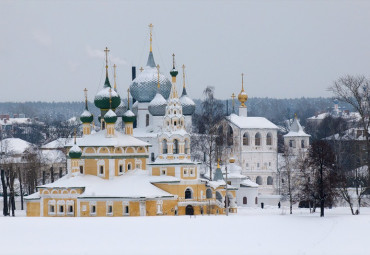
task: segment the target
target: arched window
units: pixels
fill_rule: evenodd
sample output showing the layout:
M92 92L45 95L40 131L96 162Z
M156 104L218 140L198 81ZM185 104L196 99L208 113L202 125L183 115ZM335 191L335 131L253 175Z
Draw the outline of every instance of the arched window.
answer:
M179 152L179 143L177 139L174 139L173 142L173 154L178 154Z
M304 140L301 140L301 148L305 148L305 144Z
M189 154L190 153L189 140L187 139L185 139L185 154Z
M132 168L132 167L131 163L128 163L127 168L127 170L131 170Z
M249 136L247 132L245 134L244 132L243 139L243 145L249 145Z
M162 141L162 148L163 154L167 154L168 152L167 141L168 140L164 139Z
M188 187L185 191L185 199L192 199L192 190L189 188Z
M256 133L255 138L255 144L256 146L260 146L261 144L261 137L260 133Z
M211 199L212 197L212 190L211 189L207 189L206 192L206 197L207 199Z
M273 178L270 176L268 176L267 181L267 185L273 185Z
M259 198L255 197L255 204L258 204L258 199Z
M262 177L261 176L257 176L256 181L256 182L258 185L262 185Z
M268 133L266 139L266 145L272 145L272 137L271 133Z
M245 204L246 206L247 202L247 197L243 197L243 204Z
M222 203L223 198L220 192L217 191L216 194L216 199L220 202Z
M146 114L146 126L149 126L149 114Z
M233 130L231 126L229 124L228 128L227 137L227 145L229 146L233 145Z

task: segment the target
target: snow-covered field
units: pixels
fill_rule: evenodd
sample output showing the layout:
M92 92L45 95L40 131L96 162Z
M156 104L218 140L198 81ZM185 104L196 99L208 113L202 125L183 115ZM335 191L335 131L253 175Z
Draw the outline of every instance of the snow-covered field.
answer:
M288 215L286 210L271 208L262 209L240 208L238 215L224 216L199 216L195 217L181 216L114 218L52 218L0 217L0 254L64 254L202 254L282 254L286 255L315 254L344 254L370 254L368 229L370 225L370 208L362 208L360 216L351 216L348 208L336 208L326 211L326 218L320 218L318 213L310 214L307 209L296 209L293 215ZM17 211L18 216L23 212Z

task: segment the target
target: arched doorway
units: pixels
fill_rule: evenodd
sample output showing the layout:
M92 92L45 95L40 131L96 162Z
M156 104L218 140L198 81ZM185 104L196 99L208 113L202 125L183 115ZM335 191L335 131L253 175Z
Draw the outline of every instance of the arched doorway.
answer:
M186 215L194 215L194 209L192 205L187 205L186 208Z

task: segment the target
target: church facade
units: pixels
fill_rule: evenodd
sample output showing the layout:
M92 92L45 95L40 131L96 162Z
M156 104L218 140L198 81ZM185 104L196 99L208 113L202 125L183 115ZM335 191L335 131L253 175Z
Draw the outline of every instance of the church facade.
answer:
M87 95L85 94L85 109L81 115L83 135L67 145L68 153L68 174L54 183L39 186L36 193L26 197L27 216L56 217L134 216L175 215L222 214L226 212L225 206L227 197L230 212L236 212L235 189L226 190L226 182L213 183L200 178L197 163L190 159L190 138L187 128L187 121L191 121L191 116L196 106L187 96L184 82L182 95L178 96L176 84L177 71L173 60L173 68L170 73L172 82L159 72L159 66L155 66L151 43L147 67L133 81L130 87L131 93L136 102L137 109L130 110L130 101L125 110L119 94L110 84L108 76L108 49L106 49L106 79L103 87L95 96L94 103L100 110L100 130L96 132L92 129L94 117L87 108ZM117 129L119 117L124 124L124 128L122 132ZM125 111L117 116L118 110ZM137 127L133 128L136 120Z

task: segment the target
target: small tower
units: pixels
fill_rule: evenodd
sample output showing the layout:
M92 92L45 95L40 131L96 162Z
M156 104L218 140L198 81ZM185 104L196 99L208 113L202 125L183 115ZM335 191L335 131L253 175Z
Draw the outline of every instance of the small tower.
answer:
M238 96L238 100L239 100L241 104L239 108L239 116L246 117L247 117L247 108L246 104L245 104L248 98L248 96L246 92L244 90L244 73L242 73L242 87L241 91Z
M109 91L110 93L110 108L108 112L104 115L104 120L106 124L107 134L108 137L114 136L115 127L115 123L117 120L117 116L113 110L111 108L112 101L111 98L112 91L111 87Z
M121 101L120 97L116 91L112 90L112 88L109 81L108 74L108 54L109 50L106 46L105 52L106 58L106 77L103 89L99 91L96 95L94 99L94 103L96 107L100 108L101 114L99 119L101 123L101 129L104 130L106 125L105 124L104 116L108 111L110 108L113 112L120 105Z
M72 176L75 176L79 174L80 172L79 165L79 161L82 155L82 151L80 147L76 144L76 132L75 130L74 140L74 144L69 151L69 154L68 154L71 159L71 172Z
M306 134L301 126L296 114L295 115L294 119L290 127L290 132L289 130L288 134L284 135L284 144L285 148L290 150L294 155L298 155L301 152L306 153L309 146L309 141L310 135Z
M224 180L223 175L219 162L219 159L218 161L217 167L214 174L214 176L213 181L217 181Z
M178 72L175 68L175 66L173 66L173 68L170 72L170 73L172 77L172 86L169 99L167 103L166 110L166 114L164 120L164 124L163 126L165 131L176 131L181 129L185 129L185 119L182 112L182 108L178 95L176 87L176 77L178 73ZM175 55L173 53L173 65L176 65L175 64L174 57Z
M85 109L82 114L81 113L80 119L83 124L83 135L87 135L91 134L91 124L93 121L93 115L89 112L88 107L87 94L87 90L85 87L84 91L85 97Z
M129 93L130 95L130 91L129 89L127 90L128 94L128 110L123 114L122 119L124 121L125 125L125 134L128 135L133 135L133 124L136 119L136 118L135 114L131 111L129 105L130 107L130 100Z

